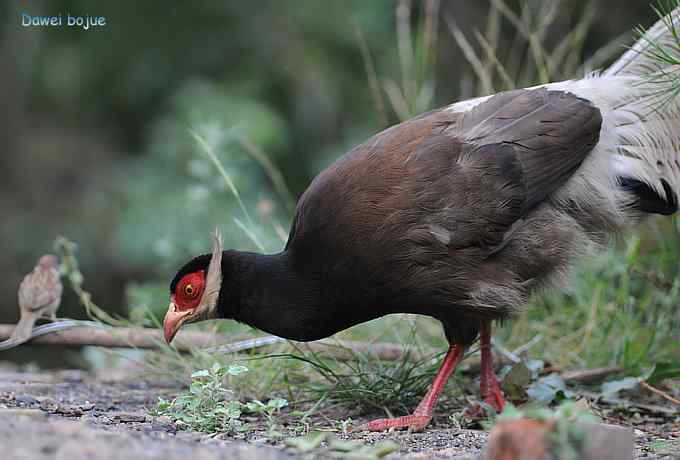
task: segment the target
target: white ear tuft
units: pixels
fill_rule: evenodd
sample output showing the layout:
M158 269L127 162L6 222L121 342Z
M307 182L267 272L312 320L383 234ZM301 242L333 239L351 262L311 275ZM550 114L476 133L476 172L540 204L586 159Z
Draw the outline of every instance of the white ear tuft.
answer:
M212 235L214 244L213 245L213 254L212 252L213 258L215 255L217 250L218 253L219 252L221 258L221 254L223 249L223 241L221 233L218 227L216 227Z
M213 316L219 295L222 281L221 264L223 247L222 236L218 228L216 228L213 234L213 247L211 260L209 264L208 271L206 278L206 285L203 296L200 303L200 309L202 313L208 317Z

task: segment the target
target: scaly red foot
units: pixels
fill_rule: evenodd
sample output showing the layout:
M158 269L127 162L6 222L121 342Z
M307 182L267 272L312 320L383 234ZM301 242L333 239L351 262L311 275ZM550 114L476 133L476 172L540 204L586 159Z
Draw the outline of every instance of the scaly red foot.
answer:
M358 427L353 431L384 431L392 428L401 429L405 428L413 432L422 431L427 426L431 419L431 415L409 415L396 418L384 418L373 420Z
M491 351L491 325L489 321L485 321L481 323L480 332L481 369L480 386L481 395L486 403L494 409L498 413L502 412L505 404L500 387L500 385L493 371L493 357Z
M432 417L433 410L446 382L455 368L462 358L464 350L462 346L453 344L450 348L429 390L412 415L409 415L391 419L377 419L357 427L354 431L360 431L364 430L373 431L383 431L392 428L407 428L411 431L419 431L424 429L428 424Z
M486 394L482 393L482 395L484 398L484 402L493 408L497 413L501 413L504 409L505 403L499 383L493 372L487 375L487 387Z

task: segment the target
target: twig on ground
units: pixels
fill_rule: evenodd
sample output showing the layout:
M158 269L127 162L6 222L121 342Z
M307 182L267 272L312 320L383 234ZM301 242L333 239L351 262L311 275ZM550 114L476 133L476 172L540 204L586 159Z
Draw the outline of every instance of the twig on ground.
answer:
M640 380L639 383L642 387L675 404L680 405L680 400L677 399L669 395L663 391L649 384L644 380Z
M623 368L619 367L602 367L600 368L586 369L562 372L561 375L565 382L578 383L592 383L603 379L611 375L619 373L623 371Z
M664 406L653 404L646 404L632 400L609 396L608 395L605 399L601 393L584 390L580 390L579 393L582 396L594 401L597 401L602 404L625 407L634 407L649 413L655 414L659 414L665 417L675 417L680 411L680 409L666 405Z

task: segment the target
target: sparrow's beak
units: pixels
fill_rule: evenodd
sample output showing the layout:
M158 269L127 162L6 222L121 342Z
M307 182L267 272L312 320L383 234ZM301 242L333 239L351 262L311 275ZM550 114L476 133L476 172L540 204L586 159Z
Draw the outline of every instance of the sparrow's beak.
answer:
M167 343L169 344L173 339L179 329L186 320L188 316L193 310L179 311L174 302L171 302L164 319L164 336Z

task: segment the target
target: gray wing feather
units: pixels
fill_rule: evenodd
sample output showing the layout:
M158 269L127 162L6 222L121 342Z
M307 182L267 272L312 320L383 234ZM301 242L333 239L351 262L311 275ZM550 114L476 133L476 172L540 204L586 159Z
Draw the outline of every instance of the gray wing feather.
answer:
M537 89L509 91L494 96L465 113L458 127L458 136L467 143L478 146L500 145L511 146L521 173L522 186L526 194L522 212L526 212L545 199L568 180L598 142L602 119L599 111L591 102L566 92ZM508 164L516 164L512 159L498 160ZM502 156L509 154L506 148L499 152Z

